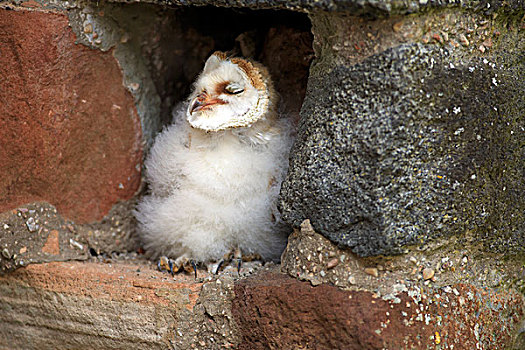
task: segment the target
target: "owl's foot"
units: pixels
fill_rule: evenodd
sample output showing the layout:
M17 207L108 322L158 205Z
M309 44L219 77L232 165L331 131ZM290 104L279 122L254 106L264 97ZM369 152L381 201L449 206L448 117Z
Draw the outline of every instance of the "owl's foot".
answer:
M240 271L242 259L242 254L240 249L239 248L235 248L226 254L224 256L218 263L215 271L214 274L218 274L220 271L225 262L229 264L233 262L236 262L237 266L238 274Z
M225 263L230 264L230 263L234 264L237 268L238 275L240 272L243 261L246 262L257 260L261 260L261 256L258 254L253 254L243 255L240 248L235 248L228 253L224 255L223 259L218 262L217 267L214 274L218 274L220 272L221 268Z
M165 256L160 257L158 264L159 271L167 271L173 275L180 272L185 271L189 273L194 272L195 276L195 279L197 279L197 263L193 259L189 259L186 255L184 255L174 260L170 259Z
M163 271L167 271L173 274L173 261L165 256L161 256L157 264L158 270L162 272Z

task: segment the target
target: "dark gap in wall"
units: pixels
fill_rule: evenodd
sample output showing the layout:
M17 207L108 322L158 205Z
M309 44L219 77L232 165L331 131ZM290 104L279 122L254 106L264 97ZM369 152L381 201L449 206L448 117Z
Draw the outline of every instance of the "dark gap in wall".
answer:
M202 68L207 57L216 50L227 51L236 50L238 55L252 58L265 64L269 69L277 89L282 98L282 113L292 114L297 121L306 90L309 66L313 57L311 25L307 15L288 11L233 9L206 7L161 8L158 13L158 20L153 23L151 29L152 37L148 37L142 46L142 51L162 102L161 117L162 125L170 122L172 109L189 95L192 83Z

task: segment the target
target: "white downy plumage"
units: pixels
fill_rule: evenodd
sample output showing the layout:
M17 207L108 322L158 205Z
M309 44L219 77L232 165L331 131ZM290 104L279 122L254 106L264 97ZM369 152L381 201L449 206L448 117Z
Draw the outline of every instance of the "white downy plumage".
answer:
M176 259L190 259L200 262L217 261L237 247L245 254L258 254L267 259L278 260L285 246L290 227L280 221L276 205L281 183L288 167L288 153L292 142L291 124L286 118L276 118L276 96L265 68L256 63L238 59L228 59L221 52L210 56L185 109L175 110L173 123L158 135L146 161L146 176L151 192L141 200L135 213L139 223L139 230L145 249L155 256L163 255Z

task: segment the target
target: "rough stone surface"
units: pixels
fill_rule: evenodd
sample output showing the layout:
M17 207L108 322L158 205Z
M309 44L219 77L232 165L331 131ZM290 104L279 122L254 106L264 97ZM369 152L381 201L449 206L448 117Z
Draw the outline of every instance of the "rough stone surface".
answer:
M381 39L375 44L373 31L364 42L342 41L346 23L359 23L359 19L347 17L332 21L324 15L313 16L316 54L318 58L312 68L297 139L291 154L291 168L282 188L280 207L286 220L297 228L304 219L309 218L315 230L342 246L362 256L407 252L409 245L422 245L432 239L458 234L464 242L481 243L486 251L525 253L525 200L521 194L525 192L525 157L524 150L525 136L524 101L519 93L525 89L524 66L519 53L525 49L525 37L518 17L508 16L499 20L461 12L445 11L414 17L390 28L391 36L402 42L384 51ZM473 46L482 41L487 46L483 53L476 47L463 47L458 43L465 32ZM355 58L346 56L348 52L355 52Z
M235 298L233 302L233 313L239 326L241 341L239 349L403 349L502 349L512 341L512 335L524 314L525 310L522 297L515 293L497 293L464 285L453 285L446 289L426 288L405 290L399 293L397 300L383 300L366 291L343 291L335 287L324 285L313 287L309 284L276 273L265 273L238 282L235 287Z
M232 301L235 297L234 290L234 278L230 275L226 274L217 278L205 279L199 298L195 306L190 310L183 310L178 313L173 338L170 342L174 349L188 349L192 348L201 349L236 349L239 343L237 323L236 323L232 313Z
M0 256L0 274L34 263L73 259L86 259L88 255L88 247L86 239L80 235L73 225L58 214L56 208L46 203L37 203L27 205L11 211L0 213L0 249L5 253Z
M507 257L503 254L486 253L481 247L466 246L458 239L442 239L426 245L424 249L412 250L410 254L391 257L375 257L361 258L347 249L341 249L326 238L314 231L309 221L305 220L302 224L289 238L288 246L283 254L281 269L292 277L307 281L313 286L332 285L348 291L369 291L375 300L387 301L389 305L404 304L406 294L414 299L420 311L427 310L425 303L437 303L441 307L436 309L429 308L429 313L418 314L415 319L423 335L434 316L439 322L434 327L434 338L417 338L422 342L406 343L402 346L396 344L391 348L408 349L412 343L416 349L433 349L437 344L435 331L439 333L440 345L445 349L469 348L492 349L522 349L524 330L525 302L523 295L525 288L525 267L520 259ZM502 325L514 324L502 334L491 337L480 337L479 331L493 321ZM484 314L477 324L473 323L472 314ZM425 281L425 271L433 271L433 276ZM339 262L334 267L330 267L335 259ZM490 299L477 299L489 295ZM412 322L402 320L406 326ZM367 273L373 270L377 276ZM384 312L390 312L387 307Z
M176 321L176 315L182 310L192 309L200 293L201 283L194 282L192 277L180 275L174 280L167 275L153 270L151 265L135 261L134 265L119 263L111 264L68 262L58 262L39 265L32 265L0 278L0 349L62 349L66 348L85 349L101 348L106 349L166 349Z
M326 284L315 287L269 269L241 280L228 273L217 277L199 271L200 278L195 282L192 275L179 274L174 277L158 272L151 263L138 260L125 262L111 261L107 263L56 262L30 266L0 277L0 349L51 349L62 348L91 349L95 347L111 349L171 348L180 349L222 349L226 348L255 349L277 348L281 349L318 348L373 349L391 348L400 349L433 349L440 344L442 348L467 349L503 349L512 339L525 312L523 297L513 292L494 291L463 284L440 287L432 285L397 288L396 298L386 299L373 292L361 290L343 290Z
M112 52L122 71L122 83L133 97L137 113L140 119L145 152L153 141L154 135L162 128L162 118L161 97L156 89L155 83L148 69L148 60L160 65L158 57L149 55L148 49L157 44L155 31L158 22L162 20L162 16L152 6L124 6L112 4L88 2L90 3L80 4L67 12L70 26L75 34L78 42L96 51L98 50ZM64 3L60 2L60 7L67 7Z
M130 214L135 205L133 200L114 205L106 217L99 222L86 224L79 224L64 218L53 205L43 202L30 203L10 211L0 213L0 250L4 250L4 254L0 256L0 274L33 263L73 260L84 260L92 255L109 256L116 254L128 252L135 252L139 246L134 231L136 223Z
M60 349L64 348L87 349L99 348L110 349L191 349L215 349L236 348L238 344L238 329L232 314L232 301L234 297L234 282L242 277L253 274L261 266L248 262L242 267L240 277L236 269L227 266L218 277L199 269L197 280L190 274L178 274L174 276L159 272L153 263L141 260L104 259L102 263L93 259L87 262L55 262L31 265L0 277L0 349Z
M2 166L0 181L0 212L15 208L19 205L37 200L45 200L55 205L59 211L69 218L79 222L87 222L101 219L117 201L129 199L135 194L140 182L141 152L141 130L132 97L122 85L122 76L117 63L110 53L103 53L75 44L75 36L69 27L67 16L60 14L19 11L8 11L0 8L0 74L2 81L0 113L0 162Z
M459 284L467 284L479 289L489 289L501 291L513 290L523 293L525 289L525 267L519 259L505 258L504 254L489 254L480 250L463 246L458 240L442 242L437 241L429 245L423 250L413 250L410 254L391 257L375 257L361 258L347 249L340 249L330 241L313 230L308 220L304 221L300 230L296 229L289 238L289 243L282 256L281 270L298 279L308 281L313 285L328 284L351 290L366 290L374 292L376 296L388 300L394 300L399 292L412 288L423 288L432 287L437 289ZM338 261L335 267L330 267L334 260Z
M257 9L282 9L308 12L315 11L346 12L358 15L374 16L404 14L426 11L435 8L441 8L454 6L483 12L487 14L491 14L501 9L508 10L525 10L525 3L521 0L399 0L237 0L233 3L227 0L112 0L116 2L130 3L135 2L152 3L160 5L183 6L200 6L231 7ZM44 0L40 2L52 7L57 0ZM72 2L66 6L74 7L76 3ZM24 0L14 0L19 3Z

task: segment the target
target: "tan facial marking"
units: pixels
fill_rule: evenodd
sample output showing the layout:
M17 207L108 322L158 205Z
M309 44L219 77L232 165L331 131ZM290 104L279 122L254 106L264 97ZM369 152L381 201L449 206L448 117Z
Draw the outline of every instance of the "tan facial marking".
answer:
M220 59L221 60L226 60L227 58L227 54L224 52L219 51L215 51L212 55L213 55Z
M225 89L230 83L228 80L217 85L215 89L215 94L218 95L219 95L225 92Z
M265 90L266 86L259 71L252 63L242 59L238 58L231 58L231 62L237 65L244 71L251 81L251 83L256 89L261 90Z

